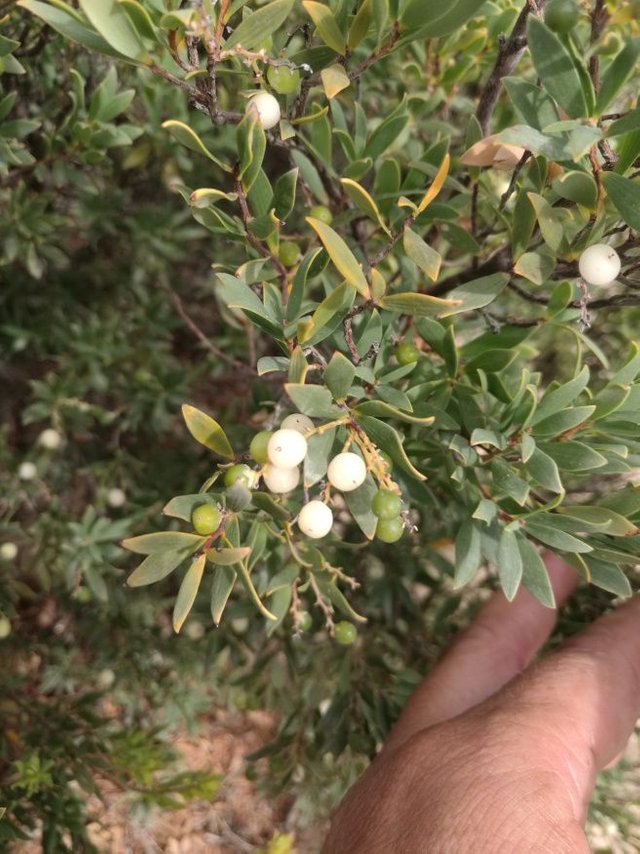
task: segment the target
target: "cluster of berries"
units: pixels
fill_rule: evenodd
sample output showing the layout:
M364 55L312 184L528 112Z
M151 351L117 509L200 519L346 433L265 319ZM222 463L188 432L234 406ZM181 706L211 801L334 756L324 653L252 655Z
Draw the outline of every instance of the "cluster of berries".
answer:
M304 414L295 413L286 417L277 431L261 431L253 437L249 450L251 457L262 467L258 471L245 464L234 464L224 471L224 485L230 487L239 483L249 489L257 488L260 478L272 494L286 494L294 490L300 483L300 466L306 457L308 448L307 438L316 429L312 420ZM401 496L391 489L385 488L379 490L373 497L371 509L378 519L376 534L379 539L388 543L396 542L403 535L402 502ZM351 451L343 451L332 458L327 468L327 480L331 487L343 493L354 491L364 484L367 474L367 467L363 457ZM334 521L333 511L325 500L313 499L303 505L298 515L297 526L303 534L312 539L321 539L331 531ZM192 523L195 531L203 536L213 533L221 523L221 511L211 504L203 504L193 510Z

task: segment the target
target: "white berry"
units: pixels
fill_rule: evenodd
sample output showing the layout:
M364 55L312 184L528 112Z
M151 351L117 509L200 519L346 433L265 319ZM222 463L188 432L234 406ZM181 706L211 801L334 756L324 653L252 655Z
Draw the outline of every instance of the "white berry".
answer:
M282 421L281 428L286 429L291 429L304 434L313 429L314 427L314 423L311 418L301 413L295 413L288 416Z
M22 480L26 481L33 480L37 475L37 469L34 463L27 461L21 464L18 469L18 477Z
M313 539L319 539L327 535L333 526L333 514L330 508L320 500L313 500L302 507L298 517L298 526L305 535Z
M282 494L287 493L295 489L299 482L300 478L300 473L298 467L290 468L282 468L268 464L263 469L262 476L265 484L269 491L275 494Z
M599 286L608 285L616 279L621 269L621 260L615 249L607 244L594 244L583 251L579 259L579 269L581 277L589 284Z
M292 468L300 464L303 460L307 451L307 442L305 438L299 431L291 429L280 429L273 434L268 442L267 453L270 462L274 465L283 468Z
M364 483L367 472L366 465L361 457L354 453L347 452L336 455L331 461L328 467L327 477L332 486L344 492L348 492L356 489Z
M4 542L0 547L0 558L6 561L11 561L15 559L18 553L18 549L15 543L11 542Z
M107 493L106 500L108 505L113 508L120 508L126 503L126 493L121 489L116 487L111 489Z
M268 130L277 125L280 120L281 116L280 106L278 101L274 96L267 92L260 92L251 97L247 105L246 110L247 114L257 115L258 119L265 130Z
M11 623L8 618L2 616L0 619L0 639L4 639L8 637L11 632Z
M55 450L59 448L62 443L62 437L59 432L52 428L47 428L38 436L38 444L47 449L48 450Z
M97 681L98 687L105 690L111 687L115 681L115 674L113 670L109 669L102 669L98 674Z

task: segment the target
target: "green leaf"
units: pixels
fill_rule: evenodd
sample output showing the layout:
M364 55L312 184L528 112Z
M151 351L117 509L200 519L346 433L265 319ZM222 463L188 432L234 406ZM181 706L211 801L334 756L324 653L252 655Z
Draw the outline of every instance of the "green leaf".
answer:
M542 251L526 252L519 257L514 265L514 272L520 276L537 285L541 285L546 282L553 271L555 267L555 258L544 247Z
M370 299L370 289L361 266L345 242L331 227L316 219L307 216L306 221L318 235L334 265L348 283L352 285L365 299Z
M126 582L129 587L136 587L150 585L165 578L181 564L188 556L183 549L178 551L165 551L147 556L141 564L131 573Z
M380 400L368 400L356 405L353 409L354 412L384 418L392 418L414 424L427 425L432 424L435 420L434 416L419 416L407 411L402 410L396 406Z
M626 223L636 230L640 230L640 184L631 179L612 172L603 172L602 179L608 196Z
M265 512L273 518L279 523L289 520L292 514L284 507L273 499L268 493L255 491L252 496L252 503L258 509Z
M503 83L515 108L527 125L540 131L548 125L558 120L558 113L554 102L543 89L519 77L508 77L503 78Z
M442 259L439 253L425 242L416 232L409 228L405 228L403 236L403 246L406 253L411 260L434 282L438 279Z
M257 48L260 44L277 30L290 14L294 4L294 0L270 0L272 1L245 18L235 29L226 40L226 46L230 48L237 45L249 50Z
M542 236L545 242L554 253L562 252L566 242L566 235L567 225L571 217L570 212L563 208L555 208L540 195L529 191L528 198L535 211Z
M488 306L502 292L509 282L510 276L505 273L498 273L470 281L449 292L449 299L456 304L442 312L441 316L446 317L468 311L476 310Z
M145 52L145 47L138 34L132 25L128 15L116 0L101 0L97 2L93 0L79 0L81 8L91 23L100 34L113 48L124 56L133 59L139 59Z
M353 382L355 375L356 369L350 360L349 360L338 351L336 351L324 371L324 381L336 401L341 401L346 397Z
M427 2L427 0L411 0L405 5L400 18L403 31L407 31L408 39L426 39L446 35L463 27L465 23L479 11L486 0L454 0L447 4L440 2Z
M585 365L581 370L573 379L562 385L546 393L543 397L538 405L536 412L532 420L532 424L536 424L549 416L562 411L578 397L587 386L589 381L590 375L589 368Z
M459 304L457 300L444 299L424 294L408 291L400 293L386 295L379 300L379 307L387 310L409 315L415 317L429 317L442 316L447 313L451 314L450 308L454 308Z
M307 453L304 460L303 467L303 483L305 488L309 488L319 482L326 475L330 456L334 443L336 432L335 427L333 429L311 435L307 440Z
M375 223L391 238L391 234L385 223L374 199L361 185L349 178L342 178L341 182L347 194L358 208Z
M138 35L151 41L160 42L159 34L149 14L142 4L139 0L117 0L118 4L125 10L129 17L131 24Z
M209 151L200 138L189 126L182 122L175 120L169 120L162 123L161 127L168 130L171 135L179 142L187 148L203 155L215 163L218 167L227 172L232 172L231 167L221 161Z
M559 508L558 514L584 523L587 527L592 525L598 528L603 528L605 533L610 536L625 537L639 533L637 527L620 514L606 507L602 507L579 505L571 505L571 506Z
M313 0L303 0L302 4L305 10L312 20L317 30L320 37L324 42L328 46L338 54L343 55L346 50L346 39L331 10L324 3L316 2Z
M594 558L584 557L582 559L588 568L591 583L598 587L623 598L629 598L633 593L631 585L627 577L620 567L612 564L605 563Z
M535 546L525 537L517 535L518 546L523 567L522 582L524 586L540 603L549 608L556 608L555 596L546 566Z
M286 221L293 209L295 203L297 183L299 172L298 166L281 175L276 182L274 188L273 206L277 217L282 221Z
M480 566L482 558L481 549L481 537L479 528L474 524L472 520L468 519L461 526L455 539L455 560L454 589L459 589L472 580Z
M230 459L234 459L234 452L221 426L210 416L198 409L185 403L182 407L182 412L187 428L196 441L223 457Z
M526 520L526 532L541 542L555 549L568 552L579 553L589 553L593 548L586 543L556 526L563 523L547 513L533 516Z
M362 0L360 7L351 24L348 34L347 43L350 50L354 50L363 39L367 36L372 17L371 4L371 0Z
M378 488L372 476L369 473L363 484L355 490L344 493L344 498L351 514L353 518L366 537L370 540L374 538L378 519L373 513L371 509L371 504L374 496L377 492Z
M594 210L596 206L598 193L596 183L593 177L585 172L575 171L570 171L564 173L552 182L552 189L561 197L582 205L590 210Z
M320 304L308 322L306 328L298 333L298 341L303 346L317 343L330 334L344 317L354 301L356 295L356 291L353 285L345 281L331 292Z
M530 15L527 22L527 40L536 71L542 82L545 89L571 118L588 116L588 109L580 78L571 56L559 38L536 16Z
M231 547L233 548L209 549L206 553L207 559L212 563L219 566L231 566L241 562L247 558L251 552L251 547Z
M219 626L223 613L237 578L236 570L231 566L218 566L214 574L211 590L210 607L213 621L215 626Z
M379 448L387 453L398 467L419 480L426 480L426 476L417 470L408 457L402 443L400 435L396 430L379 419L367 415L357 414L357 420L369 437Z
M191 565L187 571L180 586L174 607L172 619L173 628L176 633L179 633L185 620L192 608L202 579L206 561L205 555L200 555Z
M122 59L121 53L116 50L100 35L90 28L86 26L74 16L39 0L18 0L17 5L26 9L40 18L55 30L65 37L84 46L93 51L117 58Z
M625 43L622 49L608 66L602 77L595 107L595 115L601 115L618 94L633 72L639 58L639 39L633 38Z
M286 392L299 412L310 417L324 418L328 419L338 417L343 414L343 410L335 405L330 390L324 386L286 383L284 387Z
M286 318L289 322L298 318L304 298L306 289L307 279L312 278L319 263L323 258L328 260L328 256L323 249L318 247L313 249L306 253L295 274L289 295L286 311ZM276 183L276 196L278 191L278 186Z
M497 565L501 587L508 601L512 601L517 593L523 574L523 563L516 534L507 528L502 531L499 543L497 557Z
M541 421L536 423L533 429L534 435L553 437L574 429L588 420L595 410L595 406L579 406L559 412Z
M254 114L248 112L236 127L236 136L239 159L238 177L241 178L245 193L249 193L261 170L266 148L266 135L261 123Z
M565 491L559 474L558 467L554 460L549 456L538 448L536 448L530 458L526 465L527 470L530 475L535 481L546 489L556 493L561 494Z
M173 531L174 532L162 532L147 534L125 539L121 544L123 548L136 553L146 555L178 549L186 554L194 551L205 542L206 538L197 534Z
M554 460L560 469L569 472L576 472L591 471L606 465L607 461L606 457L586 444L572 440L552 443L540 443L539 447Z
M196 493L185 495L177 496L171 499L165 506L162 511L164 515L190 522L193 511L197 506L204 504L209 504L215 507L217 502L214 497L206 493Z

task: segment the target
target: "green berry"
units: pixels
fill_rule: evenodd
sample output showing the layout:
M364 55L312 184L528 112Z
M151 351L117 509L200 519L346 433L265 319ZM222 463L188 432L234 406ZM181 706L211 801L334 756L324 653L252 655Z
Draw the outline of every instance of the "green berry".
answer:
M278 254L279 259L285 267L290 267L297 263L301 254L300 246L296 243L292 241L288 241L280 243Z
M311 628L313 621L310 613L306 611L302 611L298 613L297 626L300 631L305 632Z
M289 66L283 65L279 66L270 66L267 72L267 80L272 89L279 94L284 95L296 94L299 90L300 86L300 74L298 70L290 68Z
M376 531L376 537L380 540L386 543L395 543L402 537L404 529L403 520L398 516L388 519L380 518L377 524Z
M547 26L556 33L565 34L575 27L580 17L580 9L573 0L549 0L544 13L544 20Z
M398 517L402 508L402 502L401 497L391 490L384 489L378 491L373 498L371 506L372 511L379 519L388 520Z
M345 646L353 644L357 637L357 629L353 624L347 621L341 621L335 625L335 638L338 643Z
M269 461L267 450L268 442L272 435L271 431L262 431L254 436L250 444L249 451L251 456L257 463L264 464Z
M249 466L244 464L235 464L225 471L224 478L224 483L226 487L230 487L239 481L248 488L253 486L255 478L255 474Z
M191 518L192 524L195 532L203 536L211 534L218 529L221 519L221 514L217 507L212 504L207 503L198 506L193 510Z
M333 221L333 216L329 208L324 205L316 205L311 208L309 212L309 216L327 225L331 225Z
M395 350L395 356L400 365L404 366L416 363L420 355L420 350L413 344L407 342L399 343Z

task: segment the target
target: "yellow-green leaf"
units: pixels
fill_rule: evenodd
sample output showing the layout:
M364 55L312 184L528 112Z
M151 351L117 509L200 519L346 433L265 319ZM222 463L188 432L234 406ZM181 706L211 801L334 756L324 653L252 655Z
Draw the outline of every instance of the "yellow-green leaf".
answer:
M272 0L261 8L244 18L227 39L226 44L229 48L237 44L249 50L257 48L259 44L274 33L288 17L294 4L294 0Z
M219 626L221 619L229 597L235 584L237 576L236 572L232 567L226 566L220 566L215 572L211 592L211 599L210 604L213 621L216 626Z
M330 100L337 96L340 92L349 87L350 80L343 66L338 64L335 64L321 70L321 78L326 96Z
M232 547L234 548L212 549L208 550L206 554L208 559L213 563L220 566L229 566L240 562L246 558L251 552L251 547Z
M343 55L346 50L346 40L332 12L325 4L311 0L303 0L303 6L315 25L320 37L325 43L329 47L337 53Z
M375 201L368 191L355 181L349 178L342 178L341 182L347 194L358 208L371 219L391 238L391 233L384 222L381 214Z
M144 46L133 27L127 14L121 6L114 0L102 0L98 3L87 0L80 0L80 6L90 22L105 40L116 50L130 59L138 59L144 52Z
M298 331L298 343L303 346L310 341L342 311L351 307L355 298L356 291L353 285L348 282L343 282L330 293L319 305L310 319L306 319L305 323Z
M438 316L457 305L458 301L434 297L429 295L412 292L406 292L398 294L386 295L379 302L380 307L412 316L423 317L431 317Z
M189 126L184 123L177 120L167 120L160 126L164 129L167 129L172 136L184 146L205 156L226 172L232 172L231 167L221 161L209 151L200 138Z
M174 608L172 620L174 632L179 633L185 620L189 613L193 605L201 582L206 560L205 555L200 555L191 565L186 573L179 589Z
M372 14L371 11L371 0L362 0L360 7L349 29L347 40L349 49L352 50L366 37L370 26Z
M403 245L406 253L411 259L432 281L436 281L438 277L442 260L440 254L430 246L415 232L409 228L406 228L403 236Z
M422 213L431 202L437 197L443 186L448 174L450 163L450 156L448 152L444 157L436 175L431 185L418 206L418 212Z
M316 232L335 266L344 278L348 282L366 299L370 299L370 292L368 284L361 266L343 239L329 226L319 220L309 217L305 220Z
M212 417L190 405L184 404L181 409L187 428L196 441L223 457L231 459L234 457L234 452L222 428Z
M174 550L148 555L144 560L131 574L128 578L126 583L130 587L138 587L152 584L165 578L179 566L184 561L187 556L183 550L176 551Z

